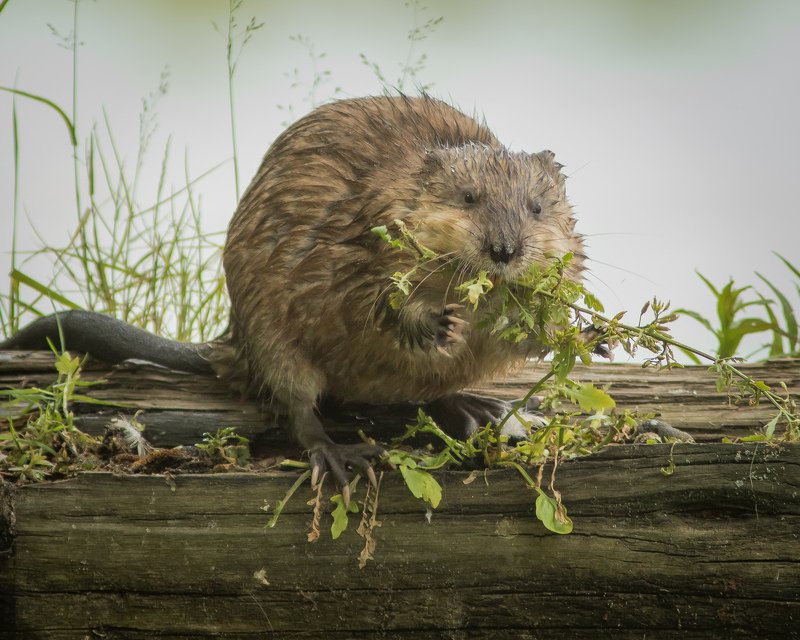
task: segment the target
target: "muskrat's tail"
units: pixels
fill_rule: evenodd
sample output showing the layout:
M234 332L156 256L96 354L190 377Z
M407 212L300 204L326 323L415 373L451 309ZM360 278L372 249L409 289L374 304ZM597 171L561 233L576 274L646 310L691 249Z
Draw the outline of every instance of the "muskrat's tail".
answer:
M120 320L95 312L72 310L37 319L0 344L0 350L17 349L47 349L49 339L56 348L87 353L107 363L117 363L127 359L141 359L177 370L198 373L214 373L209 359L212 349L210 344L184 343L160 337L130 325Z

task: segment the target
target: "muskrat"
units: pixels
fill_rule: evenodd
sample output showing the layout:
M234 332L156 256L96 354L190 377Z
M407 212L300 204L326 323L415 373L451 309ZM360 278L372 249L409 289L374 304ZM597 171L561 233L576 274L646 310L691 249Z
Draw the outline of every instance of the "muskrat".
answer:
M290 434L310 456L314 481L327 469L341 488L347 487L347 467L375 479L369 460L382 450L378 445L337 445L327 436L315 411L320 398L378 404L411 401L427 402L443 427L464 434L491 420L498 421L508 404L459 391L545 350L535 335L515 345L475 326L472 310L460 306L453 273L471 276L484 269L493 278L513 280L535 264L571 252L575 256L567 276L578 280L583 268L583 243L566 197L564 176L551 151L530 154L509 151L485 125L440 101L425 95L347 99L323 105L290 126L270 147L230 222L223 258L231 305L229 330L219 340L204 345L184 344L159 338L102 315L86 312L67 312L58 316L67 346L112 362L134 357L182 370L212 372L268 401L288 418ZM391 275L414 268L414 257L391 246L370 230L381 225L391 226L399 219L420 243L450 260L455 269L430 269L397 311L387 303ZM0 345L2 349L41 346L46 335L58 339L53 316L36 321Z

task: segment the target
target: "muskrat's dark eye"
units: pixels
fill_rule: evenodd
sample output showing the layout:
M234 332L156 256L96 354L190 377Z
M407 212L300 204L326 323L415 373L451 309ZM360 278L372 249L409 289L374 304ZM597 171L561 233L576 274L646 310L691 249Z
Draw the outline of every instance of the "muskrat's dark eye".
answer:
M475 201L475 197L473 193L469 191L465 191L463 195L463 199L466 204L473 204Z
M541 214L541 205L537 202L530 204L530 210L533 215L537 216Z

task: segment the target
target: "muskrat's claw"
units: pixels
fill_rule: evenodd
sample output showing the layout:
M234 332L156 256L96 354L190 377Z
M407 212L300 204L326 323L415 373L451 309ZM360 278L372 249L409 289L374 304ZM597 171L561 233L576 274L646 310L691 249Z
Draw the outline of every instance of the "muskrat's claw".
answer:
M327 472L331 475L337 488L341 491L345 506L349 505L350 497L349 481L347 468L366 477L373 485L377 486L377 478L369 460L383 455L385 451L382 446L363 443L357 444L341 445L331 442L323 442L312 447L309 453L309 457L312 471L311 481L314 488L322 480Z
M610 361L613 361L613 354L611 350L617 345L604 339L593 346L592 353L600 356ZM578 338L584 345L588 345L596 341L603 333L594 327L586 327L579 333Z
M457 304L448 304L443 309L440 315L434 316L436 327L434 341L437 348L440 352L444 352L443 348L449 345L465 341L464 335L470 325L471 324L457 315L457 311L463 308L463 305Z

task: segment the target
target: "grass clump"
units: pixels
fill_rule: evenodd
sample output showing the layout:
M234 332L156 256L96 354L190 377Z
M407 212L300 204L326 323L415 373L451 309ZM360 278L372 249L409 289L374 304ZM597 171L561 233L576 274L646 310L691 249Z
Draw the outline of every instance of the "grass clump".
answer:
M3 411L9 429L0 431L0 475L23 481L39 481L49 478L96 467L90 455L96 452L97 440L81 432L75 425L72 407L74 402L98 403L93 399L79 391L97 383L80 380L82 360L65 352L56 355L55 367L57 372L57 379L46 388L35 387L0 391L0 397L4 396ZM15 427L15 422L23 425Z

